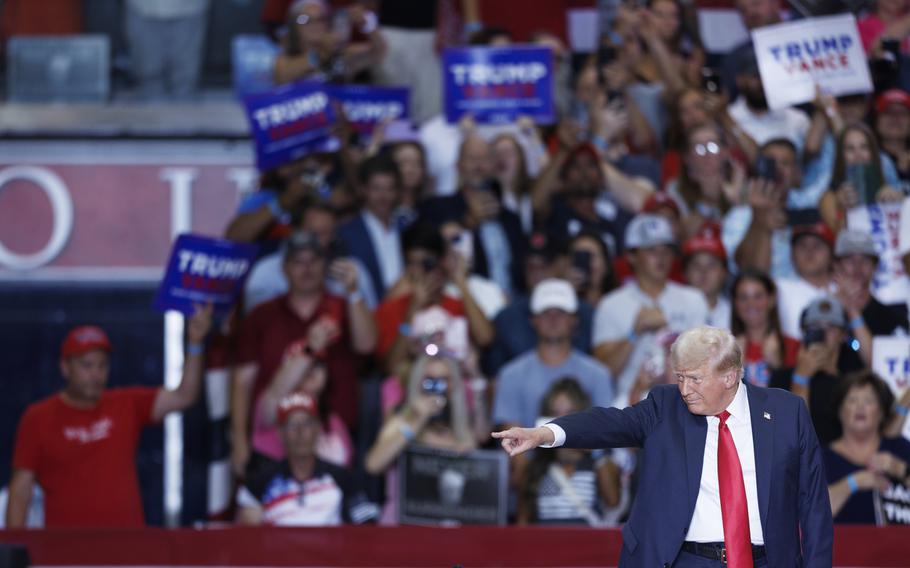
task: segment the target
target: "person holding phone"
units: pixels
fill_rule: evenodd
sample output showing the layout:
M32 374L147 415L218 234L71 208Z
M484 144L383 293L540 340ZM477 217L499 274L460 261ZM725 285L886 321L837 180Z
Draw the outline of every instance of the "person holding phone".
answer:
M825 222L836 232L846 226L846 216L848 211L855 207L879 203L897 202L903 199L903 195L896 189L885 184L881 161L873 158L881 155L874 133L863 123L855 123L845 127L837 140L837 149L831 185L830 189L824 193L819 203L819 210Z
M572 283L579 298L592 306L596 305L603 296L616 288L616 277L613 266L613 262L606 244L596 233L589 231L581 231L569 243L570 263L568 280Z
M834 394L846 375L865 368L861 358L848 341L849 335L847 315L841 303L833 296L825 296L810 303L802 313L801 322L803 337L798 353L795 367L780 369L771 374L770 387L789 390L802 398L808 406L814 426L821 444L826 445L838 436L837 410L834 404Z

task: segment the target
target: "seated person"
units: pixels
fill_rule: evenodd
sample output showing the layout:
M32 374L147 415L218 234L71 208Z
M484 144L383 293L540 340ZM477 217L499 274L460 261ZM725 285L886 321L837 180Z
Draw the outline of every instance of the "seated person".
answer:
M605 526L601 514L601 502L610 508L618 505L620 498L620 469L601 452L596 453L575 449L560 448L553 451L536 451L527 470L527 478L521 483L522 491L519 499L517 524L551 524ZM591 406L590 398L573 378L566 377L552 384L541 405L541 416L548 420L584 410Z
M286 458L269 470L247 479L237 492L238 523L248 525L309 526L334 526L349 523L359 524L374 520L379 509L355 489L353 478L349 472L319 459L316 450L320 429L320 418L315 399L305 393L294 393L279 404L277 416Z
M866 371L848 377L840 385L833 401L842 430L842 435L823 450L830 500L835 523L890 525L910 525L910 468L910 442L899 436L905 417L892 411L894 398L888 385L874 373Z

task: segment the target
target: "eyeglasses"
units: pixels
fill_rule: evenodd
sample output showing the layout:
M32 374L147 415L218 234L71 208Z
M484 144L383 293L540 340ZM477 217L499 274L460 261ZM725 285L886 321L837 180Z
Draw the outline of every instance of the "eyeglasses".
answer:
M721 148L717 143L713 142L710 142L703 144L702 143L694 145L693 149L696 155L703 157L707 155L716 155L720 153Z

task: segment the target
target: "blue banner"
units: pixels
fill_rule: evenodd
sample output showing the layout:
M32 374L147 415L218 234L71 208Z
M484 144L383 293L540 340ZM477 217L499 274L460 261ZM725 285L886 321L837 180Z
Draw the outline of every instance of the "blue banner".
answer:
M541 125L555 122L552 61L550 48L522 46L522 47L447 49L443 54L445 111L448 122L455 123L466 113L471 113L476 122L490 124L512 122L522 115L528 116Z
M401 120L407 120L410 114L409 105L409 89L392 87L376 87L361 85L331 85L326 88L332 99L340 102L346 118L354 129L359 133L367 135L371 134L376 125L382 121Z
M250 244L239 243L184 233L178 237L173 246L165 274L158 291L154 306L160 310L177 310L187 314L192 314L194 304L212 303L217 313L223 314L231 308L242 289L243 283L256 257L257 246Z
M331 136L331 128L336 120L325 84L310 82L300 82L279 87L260 94L247 96L244 100L256 149L257 165L260 171L270 170L311 153L338 150L338 141Z

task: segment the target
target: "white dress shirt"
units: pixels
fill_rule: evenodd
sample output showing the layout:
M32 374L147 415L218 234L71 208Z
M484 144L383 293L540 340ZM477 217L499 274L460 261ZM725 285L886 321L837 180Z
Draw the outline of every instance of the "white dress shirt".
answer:
M364 210L362 216L375 251L383 283L386 289L391 288L400 277L403 270L403 263L399 231L394 225L387 227L371 212Z
M719 418L709 415L702 472L696 504L685 541L706 542L724 542L724 537L717 467L718 434ZM734 399L726 409L731 415L727 420L742 468L749 516L751 543L763 546L764 541L759 512L757 492L756 466L747 391L744 384L740 384ZM544 426L554 433L555 440L553 444L540 446L546 448L562 446L567 438L565 432L560 426L551 423Z

